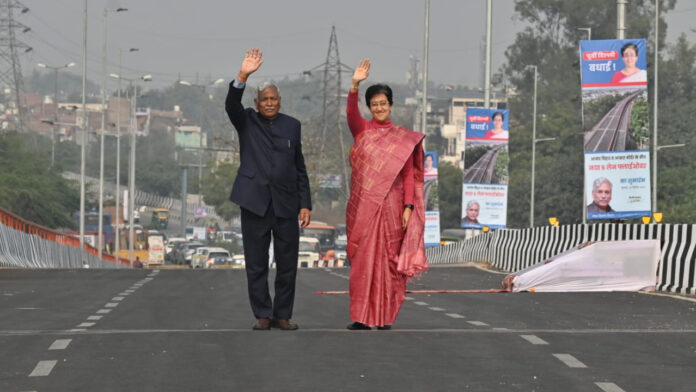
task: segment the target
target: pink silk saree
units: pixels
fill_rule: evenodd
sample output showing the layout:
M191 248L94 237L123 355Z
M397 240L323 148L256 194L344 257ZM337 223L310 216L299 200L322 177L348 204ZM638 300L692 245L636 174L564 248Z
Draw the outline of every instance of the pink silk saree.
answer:
M357 138L350 154L350 160L352 167L351 192L346 214L348 240L347 251L351 266L350 277L350 316L352 320L371 326L392 325L404 300L407 280L424 272L428 267L424 246L423 156L421 142L425 136L393 125L387 128L363 130ZM403 180L400 174L408 158L414 154L414 209L404 232L401 223L404 206Z

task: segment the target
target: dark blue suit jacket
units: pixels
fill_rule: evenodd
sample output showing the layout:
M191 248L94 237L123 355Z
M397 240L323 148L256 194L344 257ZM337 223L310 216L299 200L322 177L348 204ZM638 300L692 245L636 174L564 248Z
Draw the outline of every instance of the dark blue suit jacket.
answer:
M263 216L272 201L275 216L286 218L297 218L300 208L311 208L311 201L309 183L301 145L301 123L294 118L281 113L272 121L267 120L256 111L250 108L245 109L242 105L241 100L244 89L234 87L231 82L226 100L226 111L239 136L241 163L230 196L231 201L259 216Z

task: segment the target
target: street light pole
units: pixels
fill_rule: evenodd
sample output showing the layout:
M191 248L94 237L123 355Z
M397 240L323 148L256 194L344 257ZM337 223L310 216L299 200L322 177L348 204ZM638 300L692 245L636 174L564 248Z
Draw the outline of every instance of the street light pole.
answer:
M120 224L122 212L120 205L120 159L121 127L120 116L122 107L121 102L121 79L119 76L117 83L118 104L117 117L117 138L116 151L116 194L115 198L116 212L116 226L117 228L115 232L115 254L118 259L120 251ZM122 59L123 49L119 48L119 75L122 75ZM134 52L140 50L136 48L130 48L127 52Z
M425 0L425 13L424 36L423 70L422 81L422 103L421 132L427 136L427 86L428 78L429 56L429 20L430 0Z
M120 12L127 11L126 7L114 9L104 8L103 20L104 30L103 53L102 84L102 96L100 140L100 165L99 188L99 206L98 238L97 242L98 246L98 257L102 259L102 250L104 246L103 241L103 204L104 182L104 142L106 127L106 115L107 111L106 106L107 82L107 51L108 15L109 11Z
M85 172L86 150L87 117L86 104L87 63L87 43L88 9L88 0L84 0L83 5L83 35L82 58L82 119L81 150L80 192L79 241L81 251L84 251L85 212Z
M532 159L531 182L531 191L530 214L530 227L533 228L534 226L534 218L535 186L535 162L536 140L536 130L537 108L537 80L538 68L535 64L531 66L534 68L533 101L533 119L532 152Z
M136 141L137 118L136 114L137 106L137 86L133 84L134 81L141 80L147 82L152 80L152 76L148 74L136 79L129 79L117 74L110 74L111 77L125 80L130 82L133 87L133 97L131 107L131 113L132 115L130 123L131 128L130 137L130 151L129 174L129 201L128 206L129 228L129 254L130 266L133 267L134 255L134 222L135 194L135 169L136 159L135 155Z
M491 54L492 32L492 0L486 0L486 44L485 57L484 80L484 107L489 109L490 105L490 94Z
M657 156L659 148L658 147L658 79L659 45L658 36L659 38L659 1L655 0L655 39L654 46L655 44L654 75L653 91L654 95L653 120L654 121L653 140L653 183L652 206L652 213L657 212Z

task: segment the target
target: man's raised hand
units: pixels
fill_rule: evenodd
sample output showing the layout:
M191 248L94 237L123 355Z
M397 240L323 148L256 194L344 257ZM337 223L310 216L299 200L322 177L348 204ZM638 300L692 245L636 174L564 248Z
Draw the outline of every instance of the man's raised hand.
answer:
M245 57L242 63L237 79L237 81L241 83L245 83L249 75L259 69L263 62L262 57L263 53L257 48L252 48L246 52Z
M364 80L369 76L370 60L366 58L366 59L361 60L354 72L352 80L352 84L351 89L357 90L359 83Z

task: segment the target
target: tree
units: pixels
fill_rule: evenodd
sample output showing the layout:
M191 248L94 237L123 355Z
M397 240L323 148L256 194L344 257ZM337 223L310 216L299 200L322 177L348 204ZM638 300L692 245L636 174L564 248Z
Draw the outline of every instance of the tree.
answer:
M462 202L462 182L463 174L461 170L442 160L438 168L440 224L442 229L451 228L458 228L461 226Z
M240 216L240 208L229 200L229 195L239 166L235 161L226 160L221 162L216 163L209 172L203 177L202 184L202 193L204 202L215 207L216 213L224 219L228 221Z
M79 207L79 191L76 184L62 178L59 169L50 167L50 154L42 154L40 149L33 149L26 143L24 139L35 139L36 136L27 138L25 134L11 133L0 134L0 166L2 170L0 177L0 207L5 209L25 219L50 228L58 228L63 227L76 228L71 216Z
M514 43L506 51L506 63L501 70L503 77L518 93L508 100L511 114L510 155L510 182L508 198L508 227L527 227L529 220L532 128L533 74L530 65L538 66L537 109L538 107L537 138L556 137L556 141L536 144L535 222L540 222L551 216L556 216L563 223L577 223L582 221L583 187L583 140L582 135L578 41L584 38L584 32L578 31L578 27L592 27L592 39L609 39L615 37L616 3L602 0L575 1L571 0L516 0L515 8L519 18L531 25L518 33ZM626 37L649 37L654 13L654 2L650 0L631 1L626 21ZM662 13L674 7L675 0L661 0ZM662 41L667 25L661 20L660 26Z

